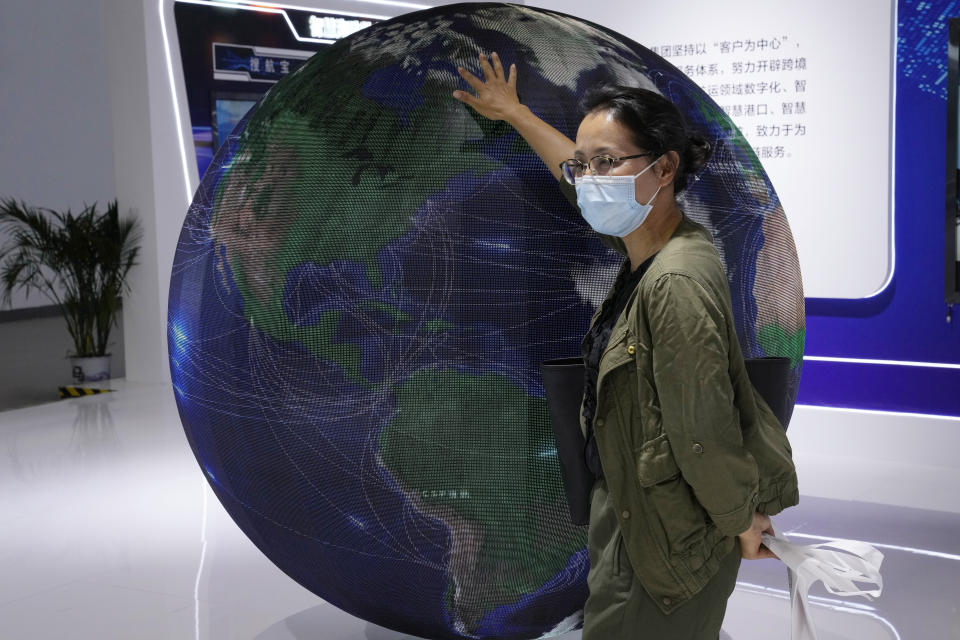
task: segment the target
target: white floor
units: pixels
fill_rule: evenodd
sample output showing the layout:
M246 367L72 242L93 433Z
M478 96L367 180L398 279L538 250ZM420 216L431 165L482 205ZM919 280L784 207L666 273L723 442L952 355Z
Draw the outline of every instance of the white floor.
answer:
M169 386L114 382L117 392L0 413L0 640L83 639L249 639L398 640L408 637L359 620L323 602L275 568L236 527L208 488L184 436ZM799 407L790 429L804 497L800 505L775 518L775 525L802 543L849 537L869 542L884 551L885 594L878 600L834 598L819 586L810 592L821 640L924 639L960 638L960 420L859 413ZM785 570L776 560L745 562L723 628L733 640L786 640L790 634ZM566 640L579 639L579 632L562 636Z

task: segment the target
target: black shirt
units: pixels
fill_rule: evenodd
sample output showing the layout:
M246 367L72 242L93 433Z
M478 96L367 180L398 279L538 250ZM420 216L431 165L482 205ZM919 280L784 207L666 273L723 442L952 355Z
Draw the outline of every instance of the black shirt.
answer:
M596 478L603 478L603 472L594 436L593 428L596 406L597 381L601 357L608 344L613 327L643 275L651 264L653 256L632 271L624 267L618 275L611 292L601 306L601 311L596 321L586 335L584 345L585 354L584 363L585 367L584 396L582 412L587 433L585 452L586 464Z

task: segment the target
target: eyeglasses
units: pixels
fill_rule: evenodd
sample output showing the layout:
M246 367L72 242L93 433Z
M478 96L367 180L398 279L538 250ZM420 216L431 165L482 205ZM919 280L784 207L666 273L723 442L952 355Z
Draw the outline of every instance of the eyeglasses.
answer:
M657 155L651 152L624 156L615 158L608 155L599 155L595 156L586 164L576 159L569 159L559 164L564 178L570 184L575 185L577 180L583 176L588 166L591 172L595 175L604 176L608 174L611 169L626 160L644 157L649 157Z

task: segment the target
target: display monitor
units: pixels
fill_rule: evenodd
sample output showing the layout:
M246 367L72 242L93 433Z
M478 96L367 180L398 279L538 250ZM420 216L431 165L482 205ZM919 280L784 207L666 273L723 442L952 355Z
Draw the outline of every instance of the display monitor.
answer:
M259 100L263 93L249 92L234 92L214 91L212 97L212 132L214 153L246 114Z
M960 303L960 235L960 195L958 188L960 181L960 140L960 105L957 100L960 89L960 32L960 18L954 18L949 21L948 65L947 154L945 228L945 302L951 305Z

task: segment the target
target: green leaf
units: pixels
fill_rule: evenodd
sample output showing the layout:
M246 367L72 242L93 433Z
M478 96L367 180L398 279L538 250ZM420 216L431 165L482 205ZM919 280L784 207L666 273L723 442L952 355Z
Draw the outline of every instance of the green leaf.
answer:
M115 324L123 293L130 290L127 277L139 254L140 230L136 219L120 219L116 200L109 202L105 211L98 211L97 204L87 205L77 214L33 207L13 199L2 199L0 203L0 231L4 231L9 240L0 249L0 300L9 305L13 291L22 290L27 296L38 291L61 309L74 344L75 355L84 357L105 355L111 329Z

